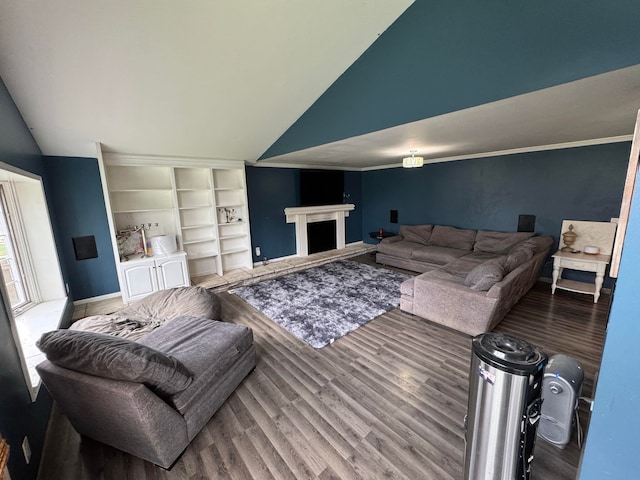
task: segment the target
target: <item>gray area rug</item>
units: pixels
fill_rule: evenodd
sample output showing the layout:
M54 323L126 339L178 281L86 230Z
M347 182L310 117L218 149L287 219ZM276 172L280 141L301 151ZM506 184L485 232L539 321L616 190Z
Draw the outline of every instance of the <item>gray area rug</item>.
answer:
M386 269L380 269L358 262L341 260L252 285L234 289L233 292L297 337L315 348L321 348L384 313L398 306L400 297L400 284L411 276Z

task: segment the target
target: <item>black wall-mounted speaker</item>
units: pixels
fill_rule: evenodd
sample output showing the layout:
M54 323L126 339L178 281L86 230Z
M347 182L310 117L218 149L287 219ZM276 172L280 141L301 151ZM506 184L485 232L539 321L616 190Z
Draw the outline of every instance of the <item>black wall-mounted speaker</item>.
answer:
M535 223L536 219L535 215L524 214L520 214L518 220L518 232L535 232Z
M86 259L97 258L98 256L97 248L94 236L85 236L81 237L76 237L72 238L76 260L82 260Z
M390 223L398 223L398 210L390 210Z

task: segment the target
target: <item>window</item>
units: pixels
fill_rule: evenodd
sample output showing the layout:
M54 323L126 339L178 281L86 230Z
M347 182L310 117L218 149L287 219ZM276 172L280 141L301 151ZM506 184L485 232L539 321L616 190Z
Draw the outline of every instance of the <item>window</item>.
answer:
M42 183L40 177L0 162L0 265L4 282L0 282L3 305L11 324L12 335L20 356L26 383L33 401L36 397L41 382L34 366L44 360L44 356L35 345L42 333L59 328L68 305L66 291L61 272Z
M19 314L30 306L32 302L24 281L26 277L22 258L26 259L25 255L20 255L16 238L16 227L11 223L10 206L8 196L7 197L8 184L4 182L0 184L0 266L6 289L14 315Z

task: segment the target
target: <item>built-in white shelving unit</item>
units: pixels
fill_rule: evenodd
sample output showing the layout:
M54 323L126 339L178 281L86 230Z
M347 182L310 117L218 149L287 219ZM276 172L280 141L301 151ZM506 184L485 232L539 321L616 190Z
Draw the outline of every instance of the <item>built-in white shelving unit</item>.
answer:
M110 212L114 251L118 259L116 236L117 232L130 226L141 224L150 224L154 226L146 235L175 235L179 249L186 252L190 278L214 274L222 275L238 268L252 268L252 261L244 163L240 162L148 156L104 154L100 160L107 207Z
M218 237L215 219L215 208L213 196L212 173L210 168L175 167L174 171L178 204L182 243L183 247L187 253L191 275L195 277L210 274L220 273Z
M249 259L251 260L250 244L246 243L247 238L246 234L249 230L248 223L248 211L246 207L246 196L244 171L225 169L227 170L213 170L214 197L217 210L217 219L221 259L221 266L223 270L232 270L242 265L248 248Z

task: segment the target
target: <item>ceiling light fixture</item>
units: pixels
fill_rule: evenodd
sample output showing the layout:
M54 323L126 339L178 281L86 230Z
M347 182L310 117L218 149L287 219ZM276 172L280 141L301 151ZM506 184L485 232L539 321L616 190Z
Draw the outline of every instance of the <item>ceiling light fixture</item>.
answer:
M403 158L403 167L406 168L411 168L422 167L424 163L424 161L423 157L416 157L415 154L418 150L411 150L410 153L411 153L411 157L407 157Z

